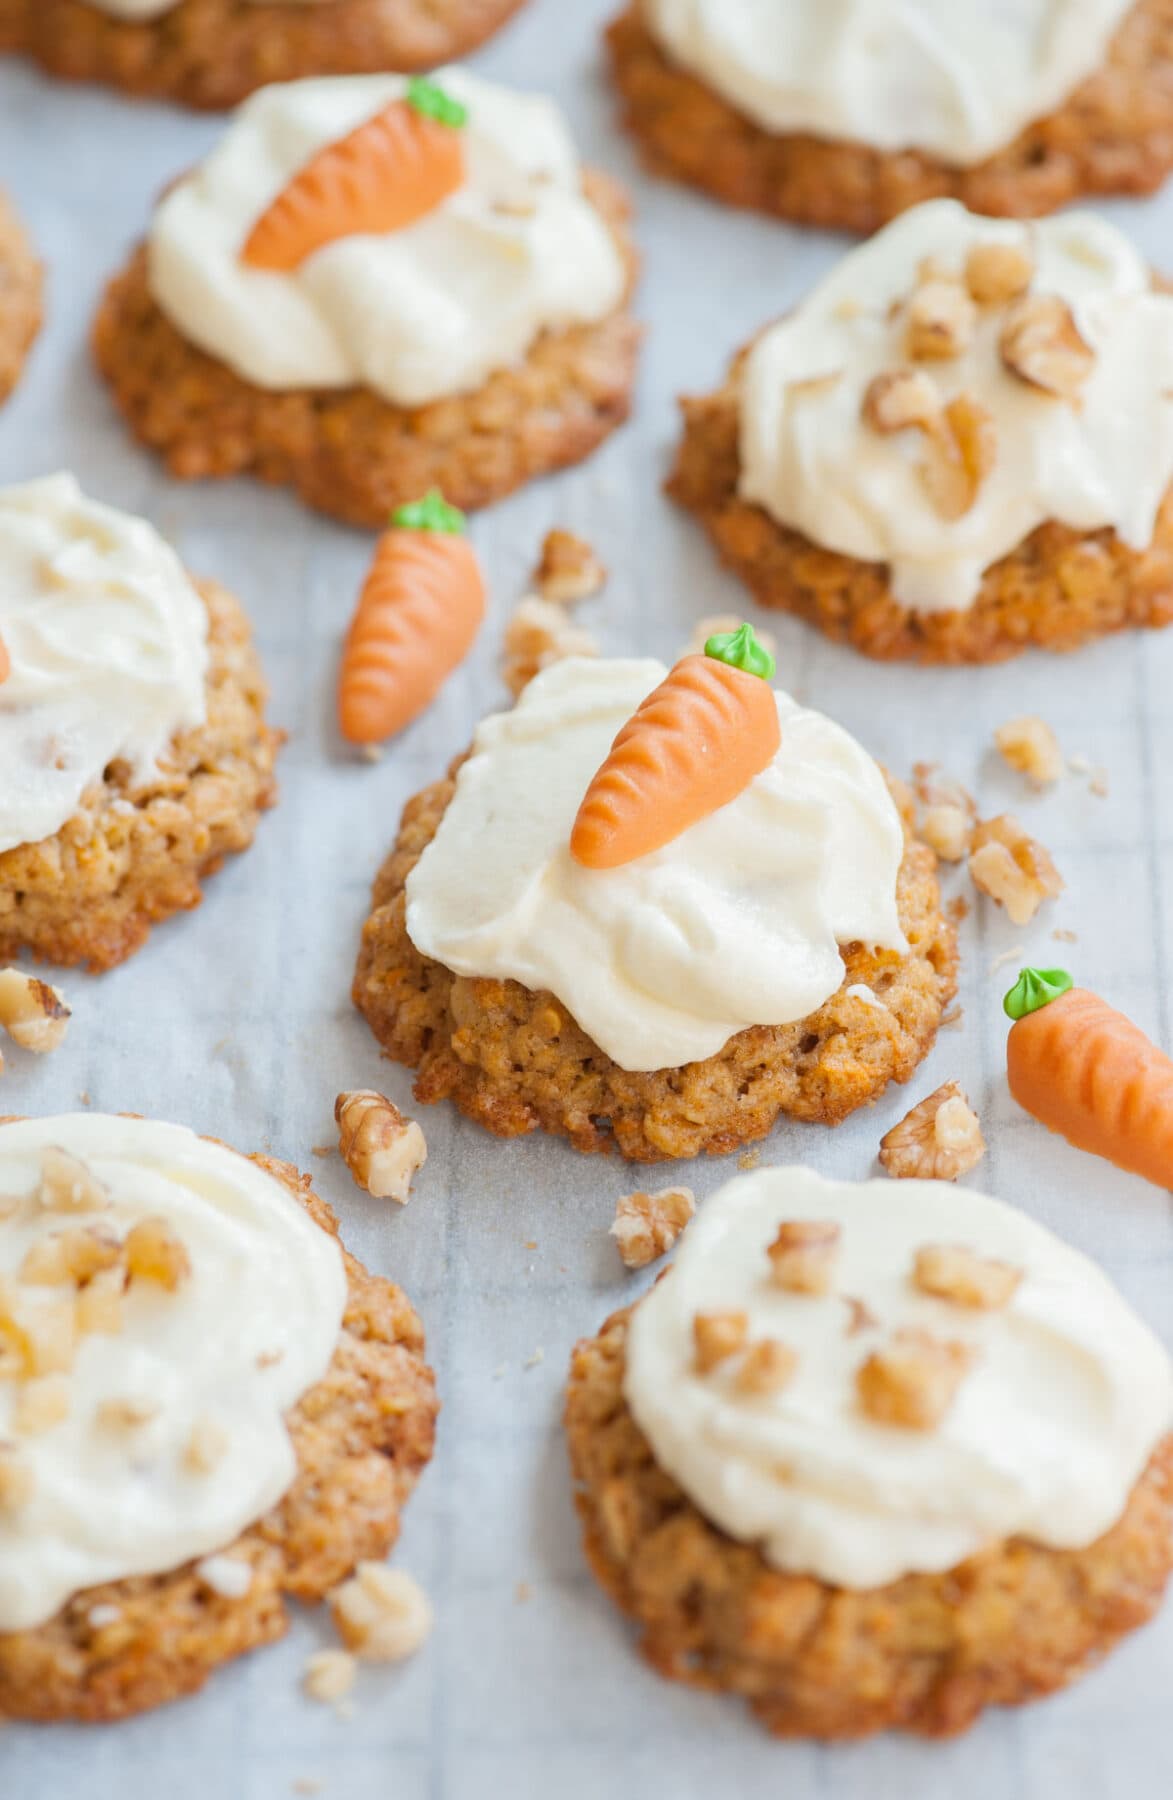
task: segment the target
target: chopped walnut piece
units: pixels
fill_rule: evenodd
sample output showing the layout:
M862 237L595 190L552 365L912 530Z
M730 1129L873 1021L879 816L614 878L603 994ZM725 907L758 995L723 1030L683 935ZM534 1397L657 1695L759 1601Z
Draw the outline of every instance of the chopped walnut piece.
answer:
M17 1320L21 1340L26 1374L33 1377L50 1376L67 1372L72 1367L76 1350L76 1327L72 1300L56 1300L48 1303L31 1306Z
M748 1317L744 1311L722 1311L696 1314L693 1321L693 1334L695 1350L695 1365L698 1372L707 1373L719 1363L744 1348L748 1332Z
M520 602L506 626L502 671L507 686L515 700L536 675L555 662L574 656L595 657L599 646L589 633L574 625L560 606L536 596L527 596Z
M1008 1263L982 1256L966 1247L940 1244L923 1246L916 1254L914 1264L914 1282L924 1293L970 1309L998 1310L1007 1304L1022 1280L1023 1271Z
M41 1181L39 1193L40 1204L47 1210L84 1212L104 1209L108 1203L108 1192L83 1162L62 1149L48 1146L41 1154Z
M169 1291L175 1291L191 1274L190 1258L183 1243L166 1220L159 1217L148 1217L136 1223L128 1233L125 1243L126 1267L130 1278L154 1282Z
M833 1221L813 1220L795 1220L781 1222L774 1240L766 1249L772 1268L772 1279L776 1285L790 1291L817 1295L826 1293L830 1286L841 1237L841 1227Z
M734 1385L739 1392L748 1396L763 1397L779 1391L791 1380L799 1361L797 1352L776 1338L767 1337L754 1342L747 1351L736 1373Z
M926 807L919 824L919 835L941 860L953 863L962 862L968 854L972 835L972 820L961 807L950 805Z
M17 1045L36 1054L48 1053L57 1048L64 1039L71 1013L60 992L49 984L16 968L0 969L0 1022Z
M12 1416L13 1428L22 1435L37 1435L53 1428L64 1421L70 1412L71 1396L69 1384L63 1375L50 1375L28 1382L19 1390Z
M863 1410L877 1423L919 1430L933 1429L944 1416L972 1362L972 1351L961 1343L940 1340L925 1332L910 1329L898 1332L888 1343L872 1352L857 1371L857 1393Z
M736 631L744 621L740 615L726 614L706 616L697 621L686 647L685 654L701 654L710 638L717 635L727 635ZM755 634L758 644L771 655L777 654L777 640L773 632L755 627Z
M373 1562L359 1562L354 1577L342 1584L329 1597L333 1622L348 1651L364 1661L400 1662L418 1651L431 1633L434 1615L430 1601L418 1582L404 1571Z
M556 528L547 533L542 545L541 558L534 576L534 585L540 597L547 602L567 604L588 598L599 592L606 582L607 572L590 543L567 530Z
M908 304L906 345L907 353L916 361L955 359L964 353L972 342L976 325L977 311L969 292L958 280L936 276L923 282L914 292Z
M0 1518L11 1517L28 1505L34 1496L36 1487L35 1473L32 1467L17 1458L11 1446L0 1443Z
M923 807L942 806L953 806L963 811L969 819L974 820L977 814L976 802L962 783L950 775L942 774L936 764L920 762L913 766L913 784L917 799Z
M969 861L969 872L976 886L1004 908L1015 925L1025 925L1031 920L1044 900L1056 897L1064 887L1063 881L1046 849L1030 836L1012 815L1004 814L978 824L974 833Z
M1054 730L1038 716L1022 715L997 728L994 735L997 748L1009 766L1022 773L1036 786L1047 786L1058 780L1064 771L1064 760Z
M183 1459L185 1466L192 1472L198 1474L211 1474L221 1462L229 1447L229 1438L225 1429L214 1419L204 1416L196 1419L186 1446Z
M1017 298L1029 287L1034 274L1034 261L1026 249L1009 243L986 242L974 245L967 256L964 272L965 283L972 298L980 305L1001 305Z
M957 1081L946 1082L915 1107L880 1140L879 1161L891 1177L955 1180L972 1169L983 1156L986 1148L979 1123Z
M871 381L863 397L862 416L865 423L879 434L888 435L911 428L929 431L937 429L941 415L940 397L932 380L923 371L904 371L881 373Z
M676 1242L696 1211L695 1195L688 1187L665 1188L654 1193L636 1192L620 1197L609 1233L617 1240L621 1259L629 1269L641 1269L667 1252Z
M100 1227L89 1227L54 1234L31 1245L21 1265L20 1280L31 1285L59 1285L69 1282L80 1288L101 1271L117 1267L121 1261L122 1247L116 1235Z
M303 1688L308 1697L321 1704L333 1704L345 1698L354 1685L357 1669L355 1659L346 1651L335 1649L325 1649L312 1654L305 1663L303 1675Z
M940 428L930 434L926 455L917 471L933 506L944 519L952 520L963 517L975 504L982 485L996 464L997 442L993 419L981 403L968 394L961 394L948 404L943 413Z
M116 1431L133 1431L141 1429L151 1423L158 1417L161 1410L159 1404L144 1397L124 1396L103 1400L97 1408L96 1419L100 1427Z
M842 1296L844 1302L848 1309L848 1319L846 1327L846 1336L854 1336L867 1329L875 1328L880 1322L862 1299L852 1296Z
M118 1266L98 1273L83 1286L75 1301L75 1324L78 1335L119 1335L122 1329L123 1319L123 1298L126 1276L120 1263Z
M1026 383L1056 397L1074 402L1091 374L1095 363L1095 353L1080 335L1069 304L1055 294L1027 294L1010 306L998 344L1005 367Z
M407 1204L413 1178L426 1161L427 1148L423 1130L415 1121L406 1119L392 1101L374 1090L358 1090L337 1095L334 1114L339 1127L339 1149L355 1183L375 1198L388 1198L401 1205Z

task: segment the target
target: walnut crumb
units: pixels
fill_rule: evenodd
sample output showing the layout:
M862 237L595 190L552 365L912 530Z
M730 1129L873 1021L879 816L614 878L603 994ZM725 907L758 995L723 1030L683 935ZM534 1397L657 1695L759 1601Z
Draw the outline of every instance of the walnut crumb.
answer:
M1070 305L1056 294L1025 294L1010 306L998 343L1004 367L1028 384L1057 398L1075 402L1094 367L1095 355L1078 331Z
M719 1363L743 1349L748 1336L748 1315L743 1311L716 1311L696 1314L693 1321L693 1333L695 1352L695 1367L699 1373L707 1373Z
M339 1127L339 1150L356 1184L376 1198L388 1198L403 1206L409 1201L412 1181L427 1159L427 1145L422 1128L413 1120L406 1119L392 1100L373 1090L358 1090L337 1095L334 1114Z
M64 1039L72 1012L59 990L34 976L12 967L0 970L0 1023L19 1047L38 1054L54 1051Z
M925 457L918 467L918 473L930 501L940 516L947 520L956 520L964 516L975 504L983 484L995 467L997 456L997 442L994 421L985 407L970 394L960 394L944 408L939 428L930 433Z
M974 245L967 256L964 273L965 283L972 298L981 306L1000 305L1016 299L1028 289L1035 273L1033 259L1026 249L1009 243L985 242Z
M601 590L607 580L607 570L588 541L567 530L556 528L547 533L542 545L540 561L534 575L534 585L540 597L547 602L566 604L589 598Z
M47 1210L84 1212L104 1209L108 1204L108 1192L83 1162L62 1149L50 1146L42 1151L39 1202Z
M70 1283L80 1288L101 1272L120 1267L123 1247L116 1235L102 1227L95 1226L55 1233L48 1238L38 1240L29 1247L20 1269L20 1280L31 1285L55 1286Z
M866 1330L876 1328L879 1322L875 1315L863 1300L857 1297L844 1295L843 1300L849 1311L845 1331L847 1336L854 1336Z
M829 1289L841 1239L841 1227L833 1221L817 1220L793 1220L780 1223L775 1239L767 1248L774 1284L789 1291L817 1295L826 1293Z
M925 372L905 370L881 373L873 379L865 392L862 403L862 418L870 428L883 435L889 435L912 428L928 431L937 429L941 414L940 398L933 382Z
M502 670L506 685L515 700L535 676L557 661L576 656L595 657L599 646L589 633L576 626L567 618L564 608L537 595L522 598L506 626Z
M310 1699L322 1704L333 1704L345 1698L353 1687L357 1671L357 1665L353 1656L344 1650L324 1649L313 1654L306 1660L303 1673L303 1690Z
M934 276L922 283L913 294L907 307L906 352L915 360L952 360L963 354L972 343L977 320L977 309L969 292L958 280Z
M877 1423L927 1431L941 1422L972 1362L972 1352L965 1344L941 1340L926 1332L911 1329L897 1332L890 1342L872 1352L857 1372L857 1393L863 1410Z
M152 1282L172 1293L191 1275L191 1263L186 1247L165 1218L147 1217L137 1222L128 1233L124 1247L129 1278Z
M620 1255L626 1267L633 1269L643 1268L664 1254L675 1244L696 1211L695 1195L688 1187L665 1188L653 1193L635 1192L619 1198L610 1233L617 1241Z
M969 850L973 827L971 817L959 806L949 804L926 807L919 824L919 835L942 861L957 863L964 860Z
M1054 732L1046 722L1037 716L1023 715L1010 720L995 731L995 743L1002 756L1010 767L1026 775L1033 784L1040 787L1054 784L1064 771L1064 759Z
M1064 883L1046 849L1030 836L1012 815L1004 814L978 824L974 833L969 861L969 872L977 888L1004 907L1011 921L1017 925L1028 924L1045 900L1056 897L1063 889Z
M418 1582L407 1572L369 1561L359 1563L354 1576L332 1592L329 1598L334 1624L348 1651L363 1661L398 1662L418 1652L430 1634L434 1619L431 1603Z
M216 1420L204 1415L194 1422L184 1453L183 1462L190 1472L197 1474L210 1474L218 1467L229 1447L229 1439L226 1431Z
M963 1246L936 1244L922 1247L916 1254L914 1264L914 1282L924 1293L970 1309L997 1311L1008 1303L1022 1280L1023 1271L1003 1261L984 1257Z
M78 1335L102 1335L113 1336L121 1333L123 1322L123 1296L125 1288L126 1275L120 1259L117 1265L98 1272L82 1286L75 1303L75 1322Z
M752 1344L743 1358L734 1379L734 1387L742 1394L754 1397L764 1397L779 1391L790 1381L798 1365L799 1358L797 1352L776 1338L766 1337Z
M900 1179L915 1178L955 1180L972 1169L984 1154L986 1148L979 1123L957 1081L946 1082L915 1107L882 1138L878 1158L889 1176Z

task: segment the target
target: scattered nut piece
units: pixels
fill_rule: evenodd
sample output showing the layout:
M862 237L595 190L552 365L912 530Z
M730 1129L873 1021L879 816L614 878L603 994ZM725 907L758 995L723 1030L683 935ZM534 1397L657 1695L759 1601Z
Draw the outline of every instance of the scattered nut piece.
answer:
M511 694L516 699L536 675L555 662L573 656L595 657L599 648L591 634L574 625L560 606L537 596L527 596L518 604L505 630L502 674Z
M951 521L963 517L975 504L982 485L996 464L997 440L993 419L981 403L968 394L961 394L950 402L944 411L940 429L930 433L926 455L917 470L930 500L941 517Z
M191 1261L185 1246L166 1220L160 1217L149 1217L137 1222L128 1233L125 1243L126 1264L129 1277L154 1282L169 1291L173 1291L191 1275Z
M96 1419L99 1426L114 1431L137 1431L152 1423L159 1416L160 1408L158 1403L142 1397L115 1397L101 1402L97 1408Z
M358 1090L337 1095L334 1114L339 1127L339 1149L355 1183L376 1198L388 1198L403 1206L409 1198L413 1178L426 1161L427 1149L424 1133L417 1122L405 1118L393 1101L373 1090Z
M748 1396L763 1397L779 1391L790 1381L797 1367L799 1359L797 1352L776 1338L766 1337L751 1345L741 1363L735 1376L734 1385L739 1392Z
M123 1319L123 1299L126 1277L120 1262L117 1266L98 1272L82 1286L75 1303L75 1326L78 1335L119 1335L122 1329Z
M335 1649L325 1649L312 1654L305 1663L303 1675L303 1688L308 1697L321 1704L333 1704L343 1699L353 1688L357 1670L355 1659L346 1651Z
M41 1154L41 1180L39 1192L40 1204L48 1210L73 1211L103 1210L108 1204L108 1192L84 1163L58 1147L47 1147Z
M913 784L917 799L923 807L942 806L947 805L961 809L971 821L977 817L976 802L963 784L951 776L941 773L937 764L920 762L913 765Z
M224 1427L211 1417L204 1416L195 1420L184 1454L184 1464L192 1473L203 1474L212 1473L222 1460L229 1446L229 1437Z
M919 835L941 860L953 863L963 861L968 854L972 835L972 822L968 814L960 807L951 804L927 807L919 822Z
M17 1321L22 1343L25 1371L27 1375L35 1377L63 1374L72 1367L76 1349L76 1330L72 1300L59 1300L29 1308Z
M627 1268L640 1269L667 1252L676 1242L696 1211L695 1195L688 1187L665 1188L654 1193L636 1192L620 1197L609 1233L617 1240L620 1255Z
M863 1410L878 1423L920 1430L933 1429L943 1418L972 1362L971 1349L960 1343L940 1340L923 1331L905 1330L897 1333L889 1343L872 1352L857 1372L857 1393Z
M0 969L0 1022L17 1045L36 1054L45 1054L57 1048L65 1037L71 1012L59 991L47 983L16 968Z
M63 1375L50 1375L42 1378L28 1381L18 1392L12 1416L13 1429L24 1435L36 1435L49 1430L62 1422L70 1414L71 1396L69 1384Z
M1008 243L986 242L974 245L967 256L964 273L966 285L972 298L980 305L1001 305L1017 298L1029 287L1034 274L1033 260L1027 249Z
M865 1330L877 1327L880 1322L863 1300L856 1296L841 1296L848 1309L848 1319L846 1329L846 1336L854 1336Z
M1004 366L1026 383L1058 398L1075 401L1094 368L1095 354L1079 333L1069 304L1057 295L1029 293L1016 300L1010 308L998 342Z
M826 1293L829 1289L841 1237L841 1227L833 1221L815 1220L794 1220L781 1222L774 1240L767 1248L774 1284L789 1291L817 1295Z
M695 1367L699 1373L707 1373L719 1363L744 1348L748 1332L748 1315L743 1311L697 1313L693 1322L693 1334L695 1350Z
M223 1554L214 1554L197 1562L194 1572L203 1585L220 1597L228 1599L240 1599L248 1594L253 1584L253 1570L250 1564L241 1558Z
M923 371L899 371L880 374L871 381L863 397L862 416L865 424L886 436L912 427L928 431L937 429L941 414L940 398L933 382Z
M984 1154L986 1148L979 1123L957 1081L946 1082L915 1107L880 1140L879 1161L890 1176L900 1179L913 1178L955 1180L973 1168Z
M31 1285L60 1285L68 1282L81 1288L100 1272L117 1267L121 1263L122 1247L116 1235L101 1227L88 1227L54 1234L31 1244L21 1265L20 1280Z
M36 1485L35 1472L31 1466L17 1458L10 1446L0 1444L0 1518L14 1515L30 1503L35 1493Z
M1009 767L1027 775L1035 786L1047 786L1058 780L1064 771L1064 760L1054 731L1043 719L1032 715L1023 715L1010 720L995 731L995 744Z
M717 635L727 635L736 631L744 621L740 615L707 615L696 623L685 650L685 654L701 654L710 638ZM777 639L773 633L765 629L758 629L755 625L755 634L758 644L771 655L777 652Z
M433 1609L425 1592L410 1574L375 1562L359 1562L355 1576L341 1585L329 1597L333 1620L346 1649L364 1661L398 1662L416 1653L427 1639L433 1626Z
M972 343L978 313L969 292L959 281L935 276L917 288L908 304L906 346L908 354L916 361L957 359Z
M966 1247L940 1244L923 1246L916 1254L914 1264L914 1282L924 1293L972 1309L997 1311L1007 1304L1022 1280L1023 1271L1003 1261L984 1257Z
M548 602L567 604L588 598L600 591L607 579L607 571L589 542L567 530L556 528L547 533L542 545L540 562L534 576L534 584L540 597Z
M1004 814L978 824L974 833L968 867L971 877L979 889L1005 908L1011 921L1017 925L1028 924L1044 900L1055 897L1063 890L1064 884L1048 851L1030 836L1012 815Z

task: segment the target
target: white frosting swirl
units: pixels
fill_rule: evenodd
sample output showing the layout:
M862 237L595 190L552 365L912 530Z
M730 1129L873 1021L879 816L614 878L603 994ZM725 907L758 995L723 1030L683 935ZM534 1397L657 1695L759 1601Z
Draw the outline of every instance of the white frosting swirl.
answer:
M878 767L843 729L778 692L782 745L775 759L739 796L661 849L611 871L587 870L572 858L567 844L578 806L620 728L668 671L655 660L570 658L554 664L528 686L513 710L482 722L439 829L407 882L407 931L418 949L460 975L516 979L532 990L550 990L609 1057L627 1071L665 1069L715 1055L734 1034L752 1024L781 1024L805 1017L839 988L845 971L838 945L856 940L905 952L896 903L896 881L903 850L902 825Z
M1015 1208L944 1181L833 1181L798 1167L769 1169L732 1181L709 1200L682 1240L670 1271L637 1306L627 1338L626 1398L658 1461L711 1520L737 1539L757 1543L774 1566L854 1589L882 1585L909 1573L941 1571L1006 1537L1020 1536L1057 1549L1085 1548L1115 1523L1152 1452L1173 1419L1173 1366L1163 1348L1094 1264ZM918 1430L876 1424L859 1411L854 1381L859 1364L895 1330L909 1327L973 1346L977 1358L937 1428ZM770 1397L746 1398L732 1385L737 1358L702 1377L694 1367L692 1323L697 1311L745 1309L751 1339L774 1335L799 1353L791 1382ZM1005 1310L979 1312L924 1295L910 1281L914 1254L925 1245L960 1244L1025 1271ZM822 1297L785 1291L771 1282L766 1250L784 1220L834 1221L842 1232L832 1291ZM847 1297L863 1302L879 1323L850 1333Z
M919 149L961 167L980 162L1011 142L1025 126L1056 108L1101 62L1110 39L1134 0L913 0L642 0L649 29L669 55L754 122L773 133L802 133L863 143L885 152Z
M178 1126L131 1118L83 1114L0 1125L0 1282L28 1309L61 1305L64 1290L16 1281L27 1251L56 1232L97 1224L121 1237L142 1218L163 1218L188 1252L192 1272L174 1292L139 1279L124 1294L122 1330L116 1335L83 1335L67 1375L69 1414L53 1427L31 1435L18 1427L21 1381L0 1379L0 1443L33 1477L32 1497L15 1510L0 1508L0 1632L32 1628L50 1619L71 1595L102 1582L170 1570L226 1545L277 1502L292 1482L297 1464L283 1415L326 1371L337 1343L347 1293L341 1251L276 1180L239 1154ZM58 1146L83 1161L109 1191L109 1205L98 1213L48 1211L37 1200L42 1150ZM120 1428L97 1417L103 1402L127 1400L158 1408L147 1424ZM206 1471L192 1466L187 1454L194 1429L212 1426L223 1454ZM13 1195L24 1199L14 1214L4 1205Z
M541 332L599 320L619 305L627 281L622 259L603 217L582 194L580 165L566 126L553 102L487 83L459 69L445 69L435 79L466 107L466 184L433 212L406 230L380 235L356 235L325 246L289 275L247 268L238 258L254 221L315 152L348 133L406 91L402 76L324 78L261 89L239 110L216 151L164 197L149 235L150 284L157 303L184 335L258 387L277 390L365 385L396 404L417 405L475 388L492 373L522 358Z
M0 852L53 835L73 815L86 788L117 758L131 763L137 780L149 781L175 733L205 721L208 611L173 550L149 523L89 500L71 475L60 474L0 491L0 637L8 653L10 672L0 686Z
M925 612L966 608L977 597L982 572L1049 519L1083 532L1110 527L1134 550L1150 544L1159 506L1173 474L1173 298L1152 291L1149 270L1135 247L1101 217L1077 212L1029 225L978 218L953 201L941 199L910 210L844 259L795 310L760 336L744 365L740 387L740 493L821 546L862 560L887 563L893 595L904 605ZM1034 259L1033 291L1066 299L1095 363L1075 406L1034 388L1004 368L998 349L1006 309L983 307L970 348L954 359L922 364L945 402L964 392L973 395L992 418L997 440L995 465L962 518L946 519L934 506L916 468L924 447L914 431L883 436L863 423L861 402L874 376L907 367L904 318L889 309L912 294L923 257L960 270L969 249L980 242L1025 247Z

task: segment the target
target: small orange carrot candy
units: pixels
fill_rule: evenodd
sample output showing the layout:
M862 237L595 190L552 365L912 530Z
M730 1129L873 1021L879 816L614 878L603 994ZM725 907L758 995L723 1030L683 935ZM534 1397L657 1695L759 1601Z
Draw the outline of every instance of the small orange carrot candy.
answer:
M704 654L685 656L616 735L609 756L593 779L580 806L570 837L571 854L583 867L600 870L616 868L665 846L694 824L736 798L773 759L782 739L771 681L775 659L756 642L751 625L743 624L737 631L708 639Z
M338 717L343 738L354 744L378 743L400 731L428 706L450 673L464 660L475 638L485 612L485 588L477 557L464 534L465 516L434 490L421 501L398 508L392 518L392 529L381 535L346 638L338 683Z
M432 211L462 185L466 174L461 130L468 110L433 83L414 76L404 99L395 101L342 138L318 151L294 176L253 225L240 256L250 268L289 273L325 244L356 234L385 234L407 228Z
M1032 1115L1076 1146L1166 1188L1173 1188L1173 1061L1127 1018L1091 992L1074 987L1067 971L1025 968L1003 1002L1005 1012L1014 1021L1007 1044L1008 1081L1012 1095Z

